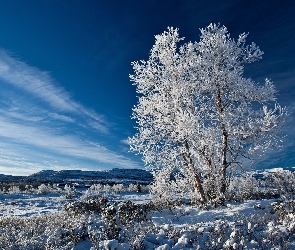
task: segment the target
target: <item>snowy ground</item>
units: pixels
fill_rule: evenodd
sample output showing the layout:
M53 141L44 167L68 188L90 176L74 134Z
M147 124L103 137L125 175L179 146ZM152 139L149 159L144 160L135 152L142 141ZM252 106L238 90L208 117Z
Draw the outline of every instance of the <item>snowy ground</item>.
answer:
M62 210L64 204L70 201L70 200L65 198L64 195L51 193L47 194L29 194L21 193L19 194L0 194L0 216L30 216L44 214L55 213ZM137 203L142 203L151 200L150 195L146 194L139 195L135 193L129 193L122 195L117 195L112 199L117 200L130 200ZM79 200L82 194L81 192L77 197L72 200Z
M48 194L44 195L36 194L0 194L0 216L29 216L57 212L62 210L62 207L65 201L59 194Z
M173 211L166 209L160 212L155 212L150 216L156 225L173 223L178 227L189 224L193 224L201 222L207 222L220 219L231 220L234 216L239 215L249 216L258 213L262 215L268 213L269 204L274 200L261 200L257 201L247 201L243 203L230 203L223 207L206 211L193 206L179 207ZM0 216L29 216L50 213L55 213L62 210L64 204L69 201L59 194L0 194ZM129 200L135 203L144 203L151 200L150 194L144 194L126 193L128 194L117 195L112 199L117 201L122 200ZM80 196L79 196L72 200L78 200Z
M165 209L159 212L152 212L151 217L155 225L166 225L173 224L175 228L183 228L189 225L195 225L199 223L213 223L218 220L233 222L236 217L249 217L255 214L260 216L264 216L269 213L269 206L274 200L262 200L258 201L247 201L243 203L234 203L228 204L224 207L214 208L208 210L204 209L200 209L196 207L192 206L183 206L177 207L173 210Z
M271 217L273 213L271 204L277 200L252 200L239 203L231 202L222 207L206 209L193 206L189 206L185 205L172 208L168 208L158 211L153 211L148 214L149 223L146 228L142 227L138 229L136 237L141 239L142 243L140 249L156 249L160 250L175 249L264 249L270 249L270 245L275 247L272 249L295 249L293 234L295 230L295 224L292 210L290 211L290 220L280 224L273 222ZM38 194L34 193L28 194L0 194L0 218L18 216L26 218L47 214L57 213L63 210L64 204L72 200L80 200L83 194L81 191L76 198L66 199L63 194ZM151 199L148 194L129 193L115 195L111 199L117 201L121 200L125 201L130 200L137 204L149 202ZM120 243L115 239L113 240L107 240L101 243L101 249L108 249L119 250L131 248L129 243ZM83 250L96 249L89 238L77 243L74 248L59 248L62 249L70 249ZM288 236L291 242L280 247L280 243ZM265 248L259 246L265 241ZM281 240L280 234L285 235L283 240Z

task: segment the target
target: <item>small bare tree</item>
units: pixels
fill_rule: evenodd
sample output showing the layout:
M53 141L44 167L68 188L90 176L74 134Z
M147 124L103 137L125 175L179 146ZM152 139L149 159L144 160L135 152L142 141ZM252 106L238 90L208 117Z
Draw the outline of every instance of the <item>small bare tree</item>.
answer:
M136 119L138 132L129 141L131 150L141 154L147 167L156 170L165 168L170 169L166 174L180 173L192 183L200 198L203 203L213 199L219 199L224 196L228 184L230 170L241 165L243 157L252 158L255 153L262 152L271 146L277 145L279 141L278 132L286 114L286 109L279 106L276 102L274 86L269 79L265 79L265 85L260 85L252 80L243 77L244 64L253 62L261 58L263 53L256 44L245 45L246 33L241 34L237 40L231 39L226 27L214 24L210 24L206 29L201 29L201 37L200 42L182 44L178 50L177 44L184 39L179 37L178 29L170 28L162 34L156 36L156 41L151 51L148 61L133 62L134 75L129 76L137 87L138 103L133 109L132 119ZM271 102L275 102L273 110L266 106Z

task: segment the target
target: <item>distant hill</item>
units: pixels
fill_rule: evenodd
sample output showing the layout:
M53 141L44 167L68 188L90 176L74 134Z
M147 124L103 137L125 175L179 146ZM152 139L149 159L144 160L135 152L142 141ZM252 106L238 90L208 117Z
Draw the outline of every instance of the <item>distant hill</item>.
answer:
M47 183L49 182L63 184L70 183L81 184L81 185L97 183L127 183L151 183L153 179L153 175L149 172L145 170L141 169L124 169L114 168L114 169L102 171L93 171L71 170L63 170L59 171L49 170L43 170L39 172L33 174L29 176L18 176L6 175L0 174L0 182L20 182L24 183L33 182ZM257 170L251 173L258 178L262 177L264 171L273 172L277 171L282 168L272 168L274 169ZM287 170L294 171L295 167L290 168L285 168L283 169Z
M121 169L115 168L111 170L101 171L93 171L71 170L63 170L59 171L49 170L43 170L39 172L33 174L29 176L16 176L6 175L0 174L0 181L9 182L40 182L65 183L75 183L79 184L104 183L149 183L152 181L153 177L151 173L145 170L139 169Z

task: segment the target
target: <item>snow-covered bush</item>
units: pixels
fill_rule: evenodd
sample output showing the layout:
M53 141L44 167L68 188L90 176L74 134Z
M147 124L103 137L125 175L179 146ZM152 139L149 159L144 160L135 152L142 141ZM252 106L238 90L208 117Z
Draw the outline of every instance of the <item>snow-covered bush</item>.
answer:
M271 204L278 218L278 220L284 224L288 224L290 221L292 225L292 231L295 232L295 201L293 200L285 201L281 201L277 200L279 201L274 202Z
M50 193L52 189L51 188L50 184L46 185L47 184L42 184L38 187L37 192L39 194L46 194Z
M295 173L288 170L278 169L275 170L277 171L268 171L264 172L265 186L267 189L275 191L281 196L288 199L291 198L295 197Z
M190 180L180 173L166 174L172 172L171 169L165 168L161 170L154 173L154 179L153 183L149 187L151 196L152 196L155 203L166 205L175 205L181 203L186 203L190 201L196 201L199 197L198 193L194 191L194 184Z
M59 214L48 215L44 215L33 217L0 217L0 243L1 249L7 249L11 250L18 249L28 250L55 249L72 249L76 243L85 237L85 220L87 221L85 216L76 217L63 213L57 213Z
M21 193L34 193L41 194L58 193L62 194L64 192L63 191L58 185L54 183L55 184L46 183L48 184L43 183L41 184L37 183L33 184L22 184L10 183L5 184L7 185L2 185L2 188L0 188L0 193L18 194Z
M125 188L124 184L120 184L122 183L118 184L114 184L112 187L112 191L116 194L126 192L126 186Z
M81 200L84 200L90 198L98 197L103 196L104 191L103 191L104 189L102 184L94 184L92 185L85 191L81 197Z
M150 185L148 184L137 184L136 187L137 185L136 190L136 192L143 193L149 193L150 187Z
M100 225L99 227L91 225L91 229L96 228L96 231L92 231L89 234L91 239L95 246L98 246L100 242L107 240L111 240L116 239L120 243L126 243L126 238L129 239L136 233L133 229L135 225L138 225L145 221L147 215L154 207L153 203L140 204L136 204L129 201L125 201L113 202L109 201L106 197L99 197L101 198L82 200L84 201L76 201L65 205L65 209L68 213L73 214L76 216L88 214L94 214L99 215L104 222L104 225Z
M114 202L108 201L104 196L100 199L72 202L65 205L65 210L55 214L30 217L0 217L0 249L14 250L15 249L29 250L58 249L73 249L78 244L84 241L88 241L96 249L109 249L108 247L116 245L122 249L129 249L129 240L136 233L133 227L146 220L146 215L153 207L149 204L135 204L131 202Z
M295 219L288 216L289 222L278 221L276 214L269 213L267 208L257 208L258 210L265 209L266 212L255 215L241 215L237 216L231 221L221 218L208 222L200 222L182 227L179 227L173 223L149 227L149 231L145 229L145 236L141 244L141 248L139 244L136 249L222 249L295 249L294 227ZM175 214L175 220L181 214L185 214L185 207L183 212L178 208L174 212L172 208L171 214ZM140 235L143 229L139 228L136 230Z
M148 193L149 191L149 185L142 185L138 183L136 184L130 183L132 184L127 185L121 184L114 184L113 186L100 184L94 184L89 187L83 194L81 198L82 200L85 199L99 197L104 196L106 197L111 196L115 196L119 194L121 194L133 192Z
M99 197L99 198L76 201L68 203L63 207L67 212L77 214L91 213L95 213L100 214L110 221L114 219L118 222L118 218L121 223L125 225L129 223L136 222L144 221L148 212L156 207L152 203L136 204L130 201L111 201L107 199L109 198L103 197Z
M261 187L262 181L256 178L251 174L244 174L246 175L232 177L226 195L227 200L242 201L252 199L258 199L261 197L262 193Z
M0 192L0 193L5 194L14 194L25 193L26 191L26 186L22 184L18 183L1 183Z
M138 204L130 201L115 201L108 199L107 194L113 191L114 186L97 184L88 189L83 199L79 199L66 203L63 211L51 214L28 217L12 217L4 216L0 217L0 249L10 250L19 249L29 250L58 249L83 249L84 244L89 249L117 250L124 249L172 249L176 250L185 249L295 249L295 200L290 198L293 193L292 184L293 173L268 173L265 179L258 179L251 175L235 176L229 186L224 207L220 206L211 211L209 206L204 207L192 205L190 201L199 199L190 190L190 184L181 174L176 172L171 178L167 189L165 179L159 180L160 186L151 185L151 190L155 198L155 202ZM248 201L241 205L243 213L230 219L227 214L233 208L237 209L239 203L231 203L231 200L240 201L265 197L282 186L287 187L287 192L280 191L283 197L272 201L271 206L267 206L265 201ZM117 185L114 190L128 192L133 192L138 189L138 185L133 184L128 186ZM56 186L46 185L34 190L56 190ZM189 220L195 220L195 216L205 218L193 223ZM172 194L166 191L173 188ZM66 187L61 193L68 192ZM162 224L162 218L168 221ZM73 189L68 185L68 191ZM161 178L157 174L155 178ZM158 191L159 198L156 197ZM209 218L214 214L214 218Z
M150 189L149 190L149 185L147 184L143 184L137 183L135 184L131 183L125 188L125 192L130 192L134 193L132 192L143 193L148 193Z
M16 194L21 192L19 186L13 186L15 185L11 186L10 186L8 190L8 193L12 194Z
M63 193L62 189L57 186L56 184L52 184L52 186L49 182L48 184L42 184L37 187L37 189L31 188L30 192L36 192L37 194L41 194L58 193ZM28 189L27 192L29 191Z
M127 192L137 192L138 189L137 184L135 184L131 183L131 185L130 183L126 189Z
M67 184L64 186L63 193L63 197L67 199L71 199L77 196L77 192L74 186L71 186Z
M155 202L160 202L166 204L170 204L175 202L176 198L176 192L175 194L176 188L175 189L176 184L175 181L170 181L170 177L171 176L166 173L171 171L171 170L167 168L165 168L161 170L154 173L154 180L152 184L150 186L150 192Z

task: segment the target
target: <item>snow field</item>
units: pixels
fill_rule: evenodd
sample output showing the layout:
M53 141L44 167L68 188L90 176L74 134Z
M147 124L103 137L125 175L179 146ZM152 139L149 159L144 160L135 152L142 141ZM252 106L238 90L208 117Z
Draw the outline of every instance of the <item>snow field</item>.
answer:
M57 192L44 192L19 193L13 192L0 194L0 249L22 249L26 250L39 249L74 249L78 250L111 249L117 250L122 249L188 249L295 249L295 202L290 191L288 194L283 190L279 199L268 199L236 201L227 201L224 206L201 207L197 205L165 205L151 202L150 194L133 192L129 188L121 189L115 187L117 191L113 192L110 187L94 186L82 192L71 188ZM283 186L279 181L277 185Z

